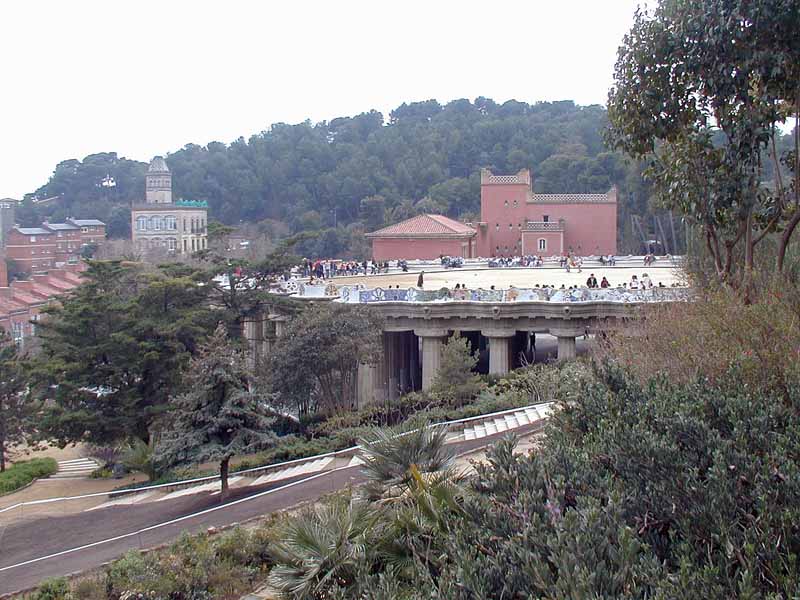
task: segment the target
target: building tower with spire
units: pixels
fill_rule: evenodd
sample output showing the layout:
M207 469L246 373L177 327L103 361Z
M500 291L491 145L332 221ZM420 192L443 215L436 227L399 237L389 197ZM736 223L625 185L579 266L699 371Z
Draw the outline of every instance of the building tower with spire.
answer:
M172 176L164 158L159 155L152 159L145 177L145 203L132 206L131 217L132 240L137 250L147 257L158 254L189 255L195 252L207 248L207 203L203 201L179 200L173 202L172 187Z

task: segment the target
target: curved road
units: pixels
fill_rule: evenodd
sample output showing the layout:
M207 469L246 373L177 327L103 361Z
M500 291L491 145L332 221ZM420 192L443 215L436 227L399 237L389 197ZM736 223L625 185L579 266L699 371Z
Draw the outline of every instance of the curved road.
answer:
M211 527L221 527L292 507L331 492L362 483L364 478L359 467L350 467L313 476L303 476L278 482L232 489L227 504L273 489L273 493L136 535L28 564L15 565L135 531L218 506L218 497L209 492L195 494L170 500L137 505L116 506L59 517L45 517L8 526L0 539L0 595L30 588L46 578L61 576L94 568L114 559L132 549L149 548L170 542L185 531L196 533ZM506 434L502 433L479 439L456 443L450 446L459 454L480 449ZM538 422L512 430L516 435L525 435L541 429L544 423ZM300 482L293 486L280 489L293 481Z

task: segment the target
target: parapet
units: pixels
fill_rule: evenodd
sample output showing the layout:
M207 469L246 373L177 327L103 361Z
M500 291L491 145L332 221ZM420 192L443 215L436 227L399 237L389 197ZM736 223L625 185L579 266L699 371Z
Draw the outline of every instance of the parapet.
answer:
M523 169L514 175L494 175L488 168L483 168L481 171L481 185L518 185L522 184L531 187L531 177L529 169Z

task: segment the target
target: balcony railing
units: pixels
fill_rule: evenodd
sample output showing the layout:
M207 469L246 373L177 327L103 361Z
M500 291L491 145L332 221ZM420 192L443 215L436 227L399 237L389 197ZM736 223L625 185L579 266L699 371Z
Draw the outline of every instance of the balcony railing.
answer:
M561 219L557 221L527 221L522 231L541 232L563 232L565 228L565 221Z

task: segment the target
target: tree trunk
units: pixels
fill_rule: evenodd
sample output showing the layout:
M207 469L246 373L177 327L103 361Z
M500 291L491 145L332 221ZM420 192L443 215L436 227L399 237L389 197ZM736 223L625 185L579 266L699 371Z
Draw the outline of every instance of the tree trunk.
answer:
M745 242L745 265L743 281L743 297L746 304L750 304L752 300L752 281L754 262L753 224L752 221L752 207L748 212L746 221Z
M229 462L230 458L226 458L220 461L220 479L221 483L220 500L222 503L227 498L228 492L228 478Z

